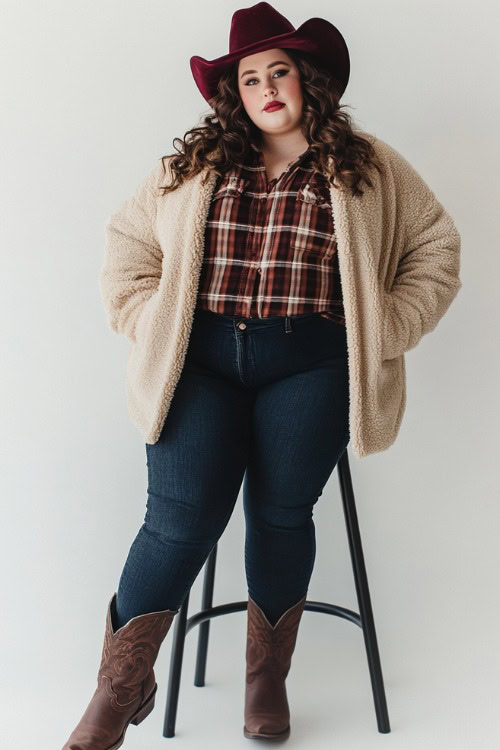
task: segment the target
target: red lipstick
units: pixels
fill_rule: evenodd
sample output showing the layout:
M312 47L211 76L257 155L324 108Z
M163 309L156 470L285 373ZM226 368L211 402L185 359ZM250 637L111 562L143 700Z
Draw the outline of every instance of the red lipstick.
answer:
M274 111L280 109L285 106L285 104L277 100L273 100L275 101L269 102L264 106L264 111Z

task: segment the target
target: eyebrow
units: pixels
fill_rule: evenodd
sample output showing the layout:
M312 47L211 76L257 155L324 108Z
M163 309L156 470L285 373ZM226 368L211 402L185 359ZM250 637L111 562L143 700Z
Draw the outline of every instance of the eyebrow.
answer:
M276 61L267 65L267 69L268 69L277 65L279 65L283 64L289 66L287 67L291 67L290 64L284 61ZM247 70L240 75L240 79L241 78L245 75L251 73L256 73L259 71L253 70Z

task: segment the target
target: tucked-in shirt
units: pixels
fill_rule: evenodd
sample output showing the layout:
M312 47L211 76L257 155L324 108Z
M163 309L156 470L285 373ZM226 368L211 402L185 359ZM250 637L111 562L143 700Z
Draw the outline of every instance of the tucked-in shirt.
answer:
M334 222L327 176L310 165L310 147L290 163L280 176L268 181L262 151L252 142L247 157L216 180L205 229L204 250L196 307L228 315L249 318L265 318L273 316L289 316L317 312L329 319L345 325Z

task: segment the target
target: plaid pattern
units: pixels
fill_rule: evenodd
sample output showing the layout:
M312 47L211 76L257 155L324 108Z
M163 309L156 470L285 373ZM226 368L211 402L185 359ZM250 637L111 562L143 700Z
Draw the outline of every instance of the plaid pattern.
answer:
M319 312L326 318L345 325L336 240L327 177L307 164L312 151L307 150L289 164L279 177L267 183L263 153L252 143L245 164L236 164L216 181L205 229L205 247L196 307L242 318L261 318Z

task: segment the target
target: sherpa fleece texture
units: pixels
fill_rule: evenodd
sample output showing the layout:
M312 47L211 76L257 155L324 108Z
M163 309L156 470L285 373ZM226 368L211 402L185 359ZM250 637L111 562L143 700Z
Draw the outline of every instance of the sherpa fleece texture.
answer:
M383 173L371 169L372 189L363 184L364 196L353 197L346 186L330 187L346 322L349 375L349 422L351 447L358 458L389 448L396 440L406 405L405 353L415 347L424 335L433 330L460 290L460 236L454 223L425 181L406 159L389 144L366 132L356 131L371 141L383 165ZM107 219L105 256L99 279L99 287L111 330L127 336L131 343L127 367L127 399L129 415L146 443L153 444L159 439L184 362L195 309L204 248L205 226L217 175L211 172L205 185L201 184L207 169L164 197L158 189L167 179L160 159L132 195Z

